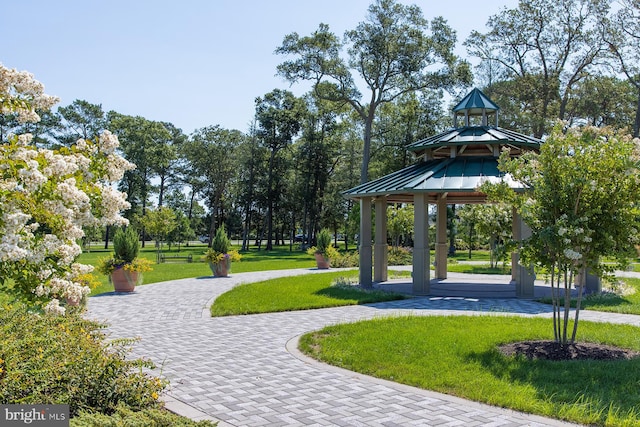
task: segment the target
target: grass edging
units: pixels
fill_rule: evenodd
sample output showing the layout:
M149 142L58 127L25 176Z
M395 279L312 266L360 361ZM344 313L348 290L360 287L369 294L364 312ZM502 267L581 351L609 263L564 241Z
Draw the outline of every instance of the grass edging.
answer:
M324 363L331 363L347 371L387 379L421 389L453 395L476 402L554 419L591 425L614 426L640 426L640 414L635 407L640 394L636 380L627 374L640 368L640 358L618 362L592 361L574 361L554 362L503 356L497 350L498 344L549 337L550 319L495 315L474 316L392 316L328 326L300 336L297 348ZM612 325L581 321L582 341L600 342L638 350L640 345L634 338L639 328L628 325Z
M514 410L494 406L483 403L465 399L436 391L424 389L417 387L396 382L350 370L344 368L329 364L309 356L302 352L299 348L300 339L305 335L312 332L308 332L296 336L288 340L285 345L286 350L294 357L302 362L327 372L331 372L343 375L355 380L388 387L401 392L413 393L421 395L427 398L432 398L467 407L476 407L482 410L487 410L495 412L502 411L506 412ZM554 419L528 413L519 413L520 417L530 422L548 425L550 420L555 421ZM567 425L562 421L558 420L558 426L563 425Z

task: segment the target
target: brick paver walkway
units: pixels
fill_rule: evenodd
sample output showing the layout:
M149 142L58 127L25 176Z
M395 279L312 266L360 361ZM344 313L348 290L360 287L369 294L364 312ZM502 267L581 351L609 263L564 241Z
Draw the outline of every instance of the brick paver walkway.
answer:
M215 298L238 284L285 276L322 273L316 270L288 270L280 271L235 274L228 278L205 277L172 281L138 287L133 294L107 294L90 298L88 317L108 322L113 337L140 337L132 355L151 358L171 382L166 404L172 410L195 419L220 420L220 426L465 426L565 426L570 424L467 401L449 396L376 379L320 364L299 354L294 346L298 336L326 325L390 315L406 314L433 315L493 313L515 313L525 316L550 316L549 306L526 300L508 299L420 298L369 305L257 315L210 318L208 308ZM640 325L640 316L606 314L606 321ZM604 315L583 310L581 319L603 321Z

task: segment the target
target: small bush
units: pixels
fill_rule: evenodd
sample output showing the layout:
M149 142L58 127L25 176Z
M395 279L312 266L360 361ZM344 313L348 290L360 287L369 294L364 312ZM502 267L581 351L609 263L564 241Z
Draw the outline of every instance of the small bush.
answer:
M124 427L143 426L166 427L201 427L216 426L219 424L208 421L194 421L187 418L176 415L168 411L160 409L146 409L141 411L135 412L121 405L116 408L115 414L108 415L97 413L83 412L77 417L70 420L70 427Z
M139 248L139 240L137 232L132 227L128 227L126 230L118 229L114 235L113 240L113 245L116 259L123 263L130 263L138 256Z
M356 250L351 252L339 253L332 259L331 263L332 267L336 268L340 268L359 267L359 254Z
M10 308L0 309L0 402L7 404L69 404L72 418L82 410L110 414L115 411L118 404L123 404L133 409L160 407L159 396L166 384L161 380L149 375L142 370L154 368L152 362L140 359L126 360L132 340L115 340L107 343L100 324L82 318L76 315L61 316L37 315L29 312L24 308Z
M390 247L388 254L388 265L407 265L412 264L413 260L413 256L411 248L397 247Z
M211 248L216 252L224 254L228 253L231 245L231 243L226 233L224 225L221 225L216 231L212 244Z

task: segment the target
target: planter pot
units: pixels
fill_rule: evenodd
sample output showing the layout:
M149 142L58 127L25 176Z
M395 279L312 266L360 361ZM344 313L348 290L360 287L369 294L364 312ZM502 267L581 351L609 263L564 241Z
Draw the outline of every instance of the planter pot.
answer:
M217 263L209 263L210 268L212 272L215 277L227 277L231 271L231 263L230 259L226 259L222 261Z
M128 271L123 268L120 268L113 271L111 275L111 281L113 284L115 292L130 292L134 291L136 285L142 282L142 273L134 271Z
M318 270L319 269L329 269L330 267L330 259L326 258L321 254L320 253L316 253L314 254L316 261Z

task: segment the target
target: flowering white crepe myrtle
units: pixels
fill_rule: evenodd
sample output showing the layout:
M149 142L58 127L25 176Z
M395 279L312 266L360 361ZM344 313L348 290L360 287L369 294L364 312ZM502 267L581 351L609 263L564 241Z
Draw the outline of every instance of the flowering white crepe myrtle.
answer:
M112 184L120 180L125 171L136 167L116 153L119 143L116 136L105 130L96 140L79 140L73 147L50 150L31 146L31 134L9 136L8 142L0 144L0 287L12 286L12 293L24 301L43 307L45 311L64 314L65 310L59 303L62 298L77 301L90 292L82 278L94 268L74 262L82 250L76 241L84 236L83 227L126 223L120 212L129 207L125 194L114 189ZM44 87L28 73L7 69L0 64L0 106L3 114L15 113L22 121L39 121L35 109L49 108L58 100L43 93Z

